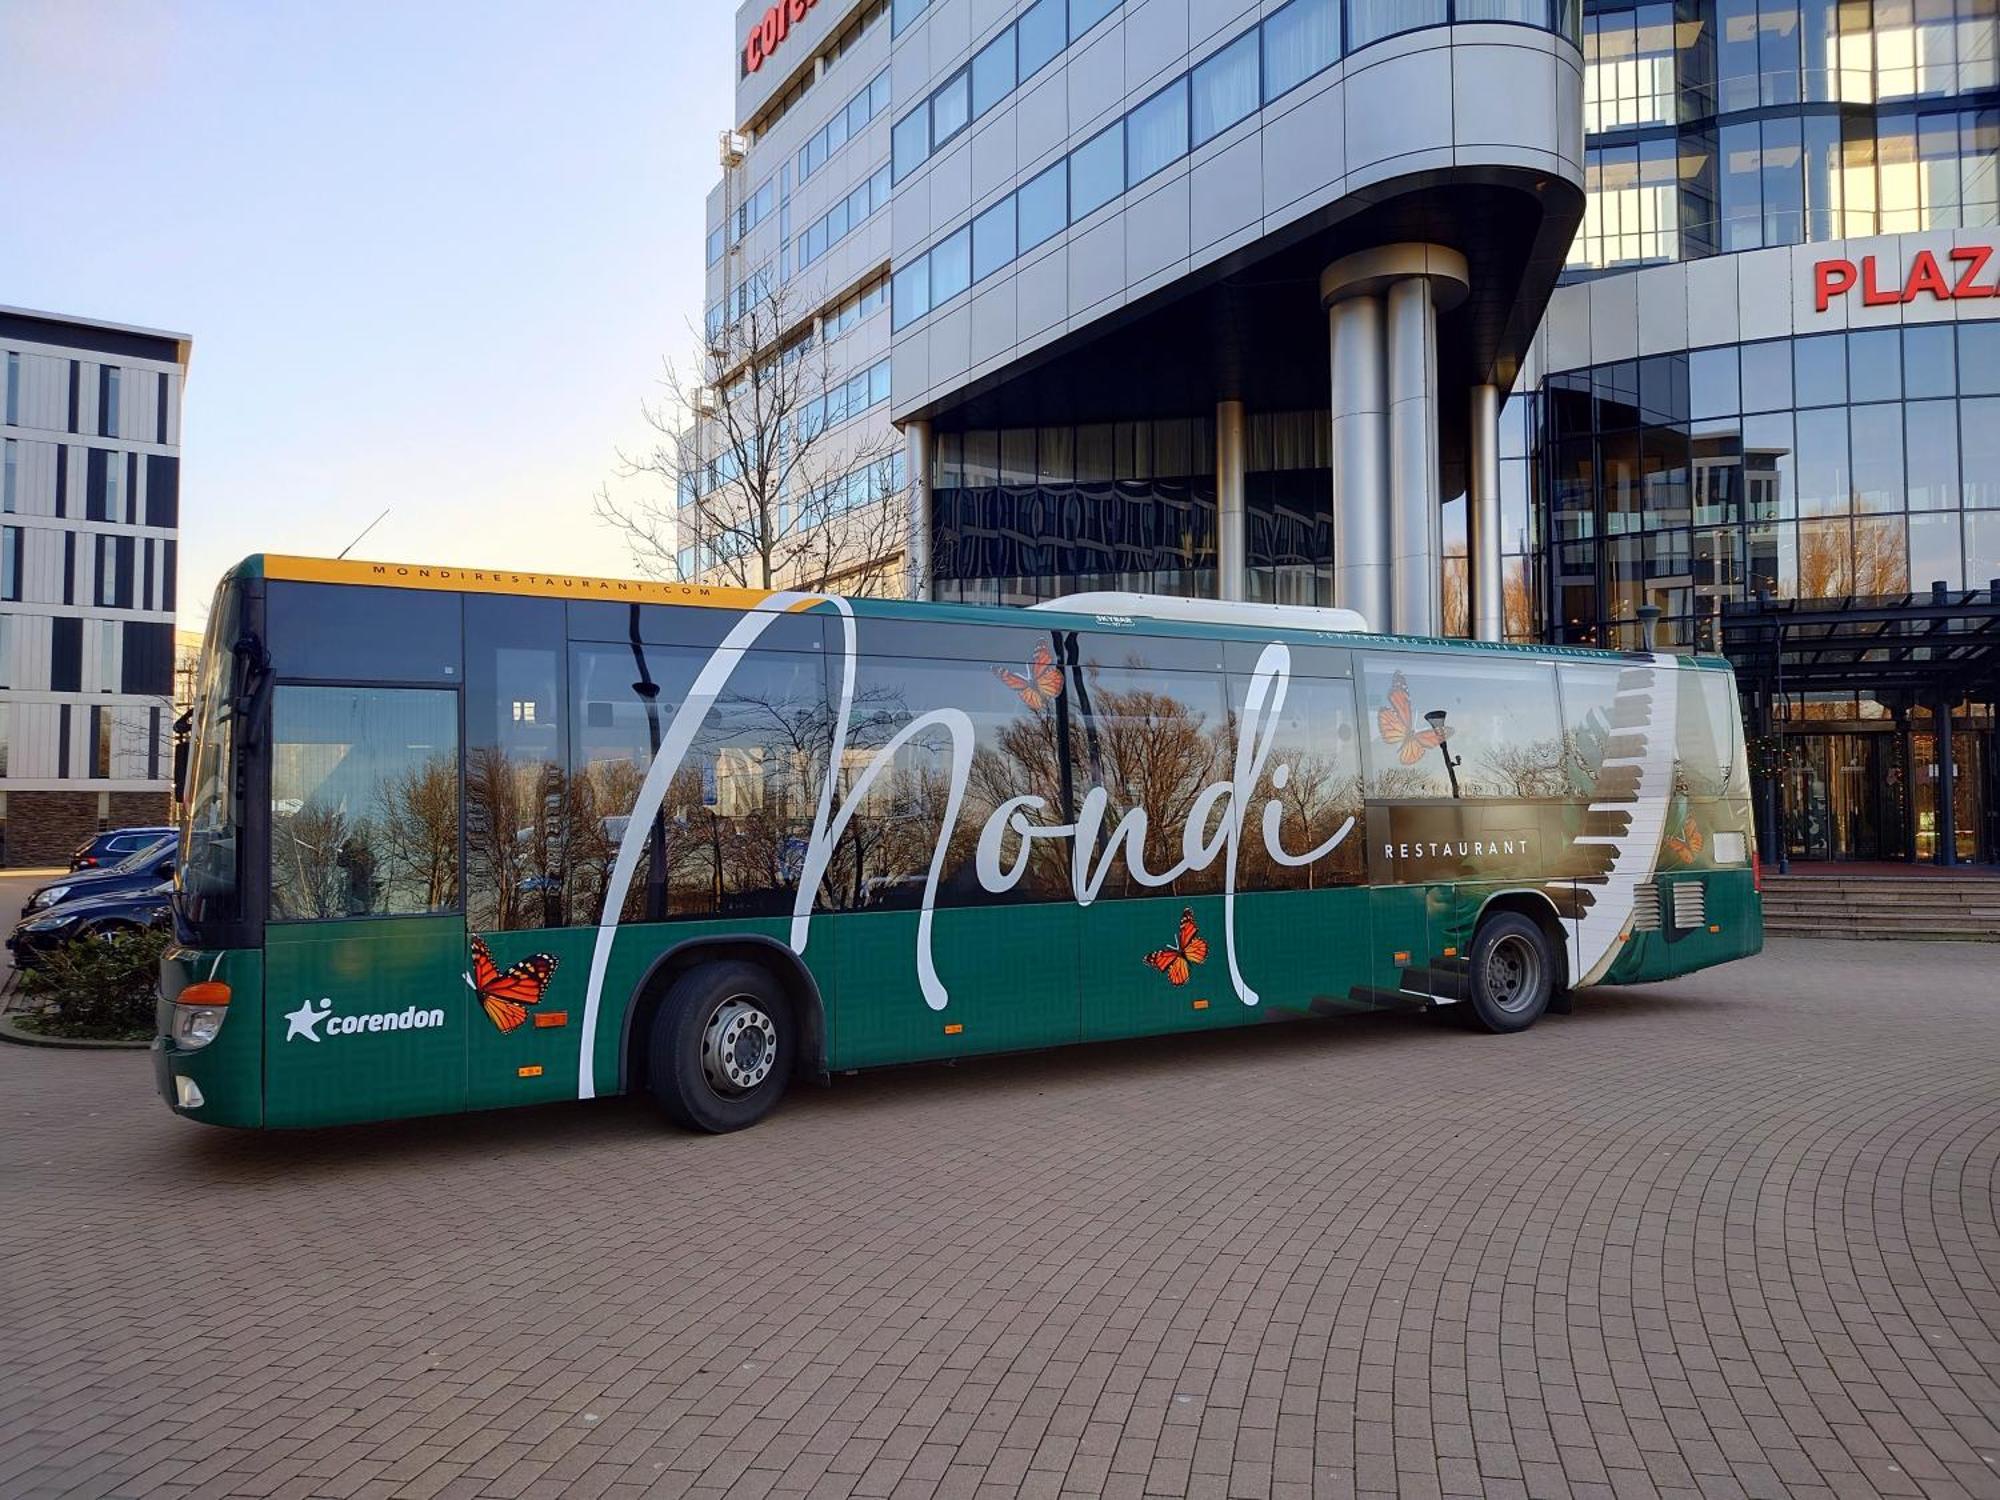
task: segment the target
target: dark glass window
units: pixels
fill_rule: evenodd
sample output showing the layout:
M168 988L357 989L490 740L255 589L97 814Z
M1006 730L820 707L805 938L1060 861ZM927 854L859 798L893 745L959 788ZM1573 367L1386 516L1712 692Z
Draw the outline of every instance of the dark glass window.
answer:
M1902 330L1902 358L1905 393L1912 399L1955 395L1957 390L1954 330L1950 325L1909 325Z
M564 606L561 601L466 597L469 639L466 695L466 874L468 926L479 931L570 925L569 890L573 867L596 852L603 830L586 816L578 789L570 783L563 733Z
M1803 407L1844 404L1847 398L1845 335L1837 333L1800 338L1793 341L1795 365L1795 396L1797 405Z
M1958 326L1960 391L1966 395L2000 395L2000 321L1968 322Z
M1340 49L1340 18L1336 0L1297 0L1269 16L1262 26L1265 100L1275 99L1338 60Z
M972 279L978 281L1009 264L1016 256L1016 200L1011 194L975 218L972 227Z
M1909 402L1902 410L1906 424L1908 468L1907 495L1911 510L1956 510L1959 504L1959 456L1957 403L1947 400Z
M1734 346L1693 351L1689 357L1689 416L1696 419L1736 415L1742 408L1739 386L1738 349Z
M267 596L267 645L279 676L368 681L455 682L459 681L461 598L451 592L271 581Z
M1124 130L1122 119L1070 154L1070 219L1073 224L1124 191Z
M1365 657L1363 714L1376 731L1369 737L1368 760L1371 796L1386 798L1453 796L1472 798L1563 796L1562 735L1552 668L1535 663L1497 660L1477 663L1385 653Z
M970 82L968 73L963 69L935 92L931 100L933 150L940 148L966 126L970 118Z
M1674 673L1678 688L1675 732L1676 764L1676 789L1684 795L1711 798L1729 793L1737 754L1736 710L1730 677L1720 672L1683 670Z
M1132 110L1126 121L1126 139L1128 155L1127 182L1137 184L1186 155L1188 148L1188 90L1185 78L1177 80Z
M1085 31L1116 9L1121 0L1070 0L1069 34L1072 39L1082 36Z
M971 232L968 226L939 242L929 254L931 307L938 307L967 289L971 281Z
M1066 0L1041 0L1022 14L1016 24L1019 53L1019 76L1024 82L1061 52L1067 44Z
M1272 751L1249 802L1241 847L1237 887L1244 890L1323 888L1364 882L1364 837L1359 738L1353 689L1350 681L1291 677L1280 713L1264 722L1272 724ZM1231 701L1239 726L1250 678L1231 671ZM1293 863L1331 843L1333 847L1306 865Z
M1198 147L1259 108L1259 58L1257 33L1248 33L1196 66L1192 73L1192 143Z
M458 907L459 808L457 695L453 690L282 686L273 695L271 762L271 917L278 921L442 912Z
M1898 401L1902 395L1901 330L1890 328L1852 332L1848 335L1849 399L1854 402Z
M971 66L972 112L977 118L1005 98L1015 85L1016 54L1014 29L1010 26L976 55Z
M1793 353L1789 339L1744 345L1740 348L1742 411L1757 412L1789 410L1793 404Z
M1067 223L1067 161L1058 161L1018 190L1016 196L1018 207L1018 236L1020 252L1026 252L1063 230Z
M911 111L895 124L892 131L892 157L894 178L899 181L927 158L930 150L930 112L927 102Z
M1904 509L1904 408L1898 404L1878 404L1851 407L1850 412L1852 486L1855 510L1881 512Z

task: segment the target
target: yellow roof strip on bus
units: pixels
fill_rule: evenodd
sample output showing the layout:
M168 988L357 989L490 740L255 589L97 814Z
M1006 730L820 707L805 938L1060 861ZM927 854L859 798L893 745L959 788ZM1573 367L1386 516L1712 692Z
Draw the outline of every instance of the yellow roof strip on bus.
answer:
M749 609L769 596L764 590L636 579L603 579L570 574L265 555L264 576L276 580L427 589L448 591L588 599Z

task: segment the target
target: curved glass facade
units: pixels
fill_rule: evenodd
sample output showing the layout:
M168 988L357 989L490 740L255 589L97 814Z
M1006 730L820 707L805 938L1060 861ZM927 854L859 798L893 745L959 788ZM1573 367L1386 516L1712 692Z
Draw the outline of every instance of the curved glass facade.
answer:
M1601 270L1806 242L2000 223L2000 0L1653 0L1638 4L1599 3L1584 19L1587 218L1569 257L1572 269Z
M1549 539L1548 629L1558 642L1638 646L1638 608L1649 603L1662 609L1661 639L1679 648L1713 648L1720 606L1766 592L1779 599L1899 595L1933 585L1980 588L2000 575L2000 320L1820 334L1604 364L1550 376L1533 408Z

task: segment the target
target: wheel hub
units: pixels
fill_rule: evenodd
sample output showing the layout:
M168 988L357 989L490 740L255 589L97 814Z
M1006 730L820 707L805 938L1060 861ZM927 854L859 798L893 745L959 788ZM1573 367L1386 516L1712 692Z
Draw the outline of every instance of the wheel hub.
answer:
M1519 935L1508 934L1497 940L1488 954L1484 969L1486 998L1499 1009L1511 1013L1526 1009L1532 1002L1538 990L1541 976L1541 960L1530 943Z
M778 1049L776 1027L770 1016L747 997L737 996L726 1001L713 1013L704 1029L702 1043L703 1070L711 1086L721 1094L738 1095L754 1090L769 1077L776 1063Z

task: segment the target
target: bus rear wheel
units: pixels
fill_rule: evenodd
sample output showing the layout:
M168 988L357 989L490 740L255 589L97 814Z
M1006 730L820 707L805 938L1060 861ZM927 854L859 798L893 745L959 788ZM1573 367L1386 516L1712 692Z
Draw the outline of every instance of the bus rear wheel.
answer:
M758 1122L774 1108L784 1092L795 1059L796 1031L785 995L769 973L753 963L731 961L702 964L675 979L654 1015L649 1047L648 1088L658 1106L675 1123L687 1129L717 1134L742 1129Z
M1556 955L1542 926L1518 912L1503 911L1492 914L1481 923L1473 942L1469 966L1471 1014L1483 1029L1496 1033L1519 1032L1534 1024L1548 1008L1556 977Z

